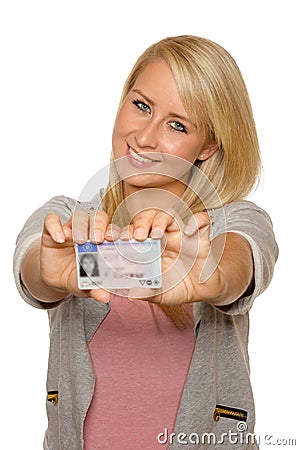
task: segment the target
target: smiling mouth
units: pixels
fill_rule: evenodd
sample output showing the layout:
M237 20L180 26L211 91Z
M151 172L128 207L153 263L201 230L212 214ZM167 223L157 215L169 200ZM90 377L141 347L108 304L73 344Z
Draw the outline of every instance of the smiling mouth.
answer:
M135 151L129 146L128 150L130 157L131 155L133 159L141 163L148 163L148 164L160 162L162 161L159 159L154 159L143 156L142 156Z

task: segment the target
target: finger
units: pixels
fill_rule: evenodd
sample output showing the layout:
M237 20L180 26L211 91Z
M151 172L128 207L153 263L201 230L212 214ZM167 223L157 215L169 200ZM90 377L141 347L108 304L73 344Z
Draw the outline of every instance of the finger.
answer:
M74 242L81 244L85 243L88 239L89 220L89 216L87 212L79 210L73 214L72 223L72 228L73 238Z
M105 240L112 242L120 238L121 230L121 228L117 225L113 224L109 224L106 231L105 236Z
M66 241L72 241L72 246L73 244L73 237L72 226L73 216L71 216L69 220L63 225L63 229Z
M51 213L47 215L46 216L44 220L44 226L43 233L47 233L55 242L60 243L64 243L65 241L65 236L62 224L61 223L59 215L55 213Z
M193 215L189 218L185 226L183 231L186 236L190 236L194 235L198 230L200 239L207 240L209 240L210 230L210 222L209 215L205 212L201 212Z
M121 230L119 238L126 241L132 239L133 237L133 225L130 225L126 226Z
M150 228L151 228L154 216L158 213L154 210L147 210L140 213L139 213L134 217L132 221L133 229L133 235L134 239L139 240L145 240L149 235Z
M173 216L164 212L158 212L153 219L152 228L152 230L150 234L150 237L154 239L161 239L165 232L168 227L175 222L175 220Z
M102 211L96 211L91 213L90 216L90 228L89 237L92 242L97 243L101 243L103 242L109 221L109 218L105 211L100 210Z
M89 291L90 293L90 297L94 298L97 301L104 303L108 303L110 300L110 294L109 292L104 290L105 289L94 289Z

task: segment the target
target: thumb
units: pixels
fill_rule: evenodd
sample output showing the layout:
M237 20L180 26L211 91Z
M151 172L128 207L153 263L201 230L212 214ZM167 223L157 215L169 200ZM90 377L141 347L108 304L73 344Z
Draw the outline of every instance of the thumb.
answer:
M97 301L104 303L108 303L110 300L110 292L100 288L101 289L94 289L90 290L90 296Z

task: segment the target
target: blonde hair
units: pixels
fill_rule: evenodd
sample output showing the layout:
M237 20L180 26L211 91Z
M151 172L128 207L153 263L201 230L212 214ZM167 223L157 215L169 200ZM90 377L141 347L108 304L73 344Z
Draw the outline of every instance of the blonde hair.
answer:
M173 74L184 106L191 121L200 129L206 128L210 140L218 143L218 149L210 158L205 161L196 160L195 165L204 173L215 189L222 204L243 199L248 195L255 185L259 177L261 164L259 148L255 124L249 97L242 75L234 59L224 48L212 41L196 36L185 35L166 38L150 46L137 60L124 85L120 106L131 90L139 75L149 64L158 59L163 60L169 65ZM122 185L112 163L109 186L104 197L104 208L111 218L118 205L123 201ZM201 200L195 190L187 188L182 199L194 213L210 208L221 206L215 204L215 197L206 196L201 190ZM190 181L190 186L197 186L197 181L192 178L197 176L197 170Z

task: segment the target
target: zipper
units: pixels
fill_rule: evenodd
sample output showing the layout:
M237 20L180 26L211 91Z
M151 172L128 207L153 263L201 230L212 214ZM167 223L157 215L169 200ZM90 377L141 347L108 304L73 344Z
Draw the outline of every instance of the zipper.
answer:
M51 402L54 406L57 405L58 401L58 391L49 391L47 397L47 401Z
M221 405L216 405L213 416L214 420L217 422L219 421L221 417L231 418L232 419L246 422L248 413L245 410Z

